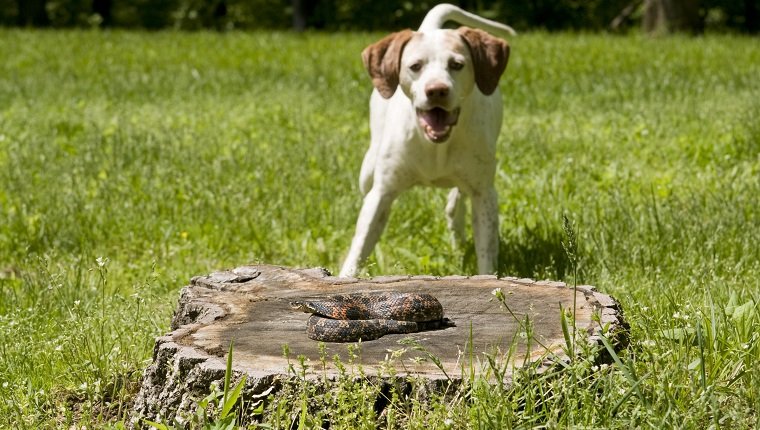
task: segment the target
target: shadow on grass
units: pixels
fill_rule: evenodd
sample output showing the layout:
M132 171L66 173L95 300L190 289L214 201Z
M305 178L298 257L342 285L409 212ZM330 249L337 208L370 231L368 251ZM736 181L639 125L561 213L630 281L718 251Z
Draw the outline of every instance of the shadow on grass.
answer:
M523 226L512 231L502 231L500 238L500 246L498 266L498 276L505 276L528 277L528 278L562 280L567 275L572 275L571 264L563 248L562 243L565 237L560 224L556 226L538 226L534 228ZM462 267L464 273L477 273L477 260L473 243L469 240L463 256Z

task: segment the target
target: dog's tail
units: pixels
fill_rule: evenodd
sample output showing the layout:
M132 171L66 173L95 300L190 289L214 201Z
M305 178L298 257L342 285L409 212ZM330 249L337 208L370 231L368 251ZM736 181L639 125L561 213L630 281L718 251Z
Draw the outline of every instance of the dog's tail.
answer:
M508 36L513 36L517 34L514 29L509 26L484 18L463 10L456 6L449 4L439 4L431 9L425 17L418 31L423 32L437 29L441 29L446 22L451 21L464 25L484 30L495 36L505 38Z

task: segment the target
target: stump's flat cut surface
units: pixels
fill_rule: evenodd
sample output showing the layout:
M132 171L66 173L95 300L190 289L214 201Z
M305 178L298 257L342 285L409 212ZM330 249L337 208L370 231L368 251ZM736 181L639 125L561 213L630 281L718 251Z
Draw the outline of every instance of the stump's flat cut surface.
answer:
M210 382L223 378L227 349L234 340L233 369L248 374L247 393L263 392L280 377L288 377L288 361L283 354L283 345L288 344L291 363L296 363L299 355L306 356L315 367L320 361L319 343L308 338L305 331L308 314L292 310L289 304L291 300L339 294L378 291L428 292L442 303L445 314L457 327L407 334L391 334L376 340L361 343L359 361L368 375L379 374L381 362L389 356L389 352L403 348L399 341L410 337L437 358L449 378L461 377L463 364L469 367L469 356L481 361L484 353L505 355L509 350L515 365L530 361L563 358L564 339L560 318L560 308L574 310L576 329L586 331L591 342L598 342L602 325L613 331L623 332L624 324L617 301L586 286L574 288L558 282L488 276L462 277L398 276L367 279L338 278L321 269L298 270L260 264L193 278L191 284L182 290L179 304L172 323L172 332L156 340L153 364L147 369L135 407L136 415L154 418L171 419L177 411L186 410L207 390ZM441 369L425 357L423 352L410 350L393 366L399 374L413 373L434 380L447 378ZM334 373L333 357L338 355L344 364L349 361L347 344L329 342L326 346L328 361L327 374ZM504 292L509 310L500 305L492 293L498 287ZM526 320L532 325L533 335L529 350L524 328Z

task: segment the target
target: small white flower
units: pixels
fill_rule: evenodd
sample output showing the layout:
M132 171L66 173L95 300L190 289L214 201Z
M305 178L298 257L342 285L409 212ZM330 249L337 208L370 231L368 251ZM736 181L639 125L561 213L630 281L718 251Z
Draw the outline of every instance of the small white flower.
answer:
M3 382L2 387L4 388L8 388L9 384L8 382Z
M106 266L109 260L108 259L108 258L101 257L97 257L96 260L98 267L102 268Z

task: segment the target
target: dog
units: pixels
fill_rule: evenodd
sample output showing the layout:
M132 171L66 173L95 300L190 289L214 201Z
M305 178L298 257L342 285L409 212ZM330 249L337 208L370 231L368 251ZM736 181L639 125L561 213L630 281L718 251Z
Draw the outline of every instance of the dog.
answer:
M392 203L401 192L418 185L451 188L446 207L447 223L456 245L464 240L465 218L465 196L471 200L474 243L480 274L492 274L496 272L499 251L497 194L494 187L496 164L495 149L502 122L502 104L498 83L507 65L510 49L504 38L516 34L510 27L472 14L452 5L442 4L430 10L417 31L405 30L394 33L367 47L362 53L362 59L375 87L370 98L370 122L371 142L360 170L360 189L364 197L352 243L339 275L352 278L372 251L387 224ZM455 29L442 29L449 20L465 26Z

